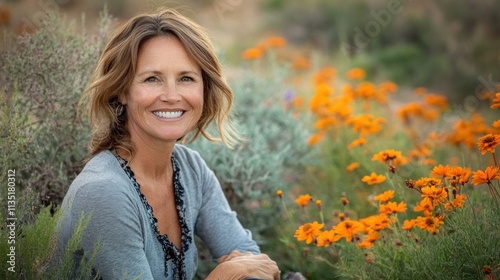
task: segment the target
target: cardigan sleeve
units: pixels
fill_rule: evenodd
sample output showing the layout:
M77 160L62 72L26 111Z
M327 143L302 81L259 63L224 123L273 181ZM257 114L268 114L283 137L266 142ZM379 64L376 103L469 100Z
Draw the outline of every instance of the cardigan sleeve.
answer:
M98 250L94 265L94 269L100 274L103 279L153 279L152 273L144 251L144 243L138 208L131 198L131 194L113 187L114 183L108 182L93 183L80 186L69 203L71 227L73 230L81 215L91 215L88 225L85 229L81 243L84 252L89 255L94 250Z
M242 252L251 252L256 254L260 253L260 249L256 243L252 238L251 232L243 227L239 221L235 212L231 210L230 206L214 173L209 168L197 152L192 151L192 156L196 162L195 167L196 176L200 185L197 189L201 189L201 204L196 221L195 232L202 240L211 253L212 257L215 259L228 254L234 250Z

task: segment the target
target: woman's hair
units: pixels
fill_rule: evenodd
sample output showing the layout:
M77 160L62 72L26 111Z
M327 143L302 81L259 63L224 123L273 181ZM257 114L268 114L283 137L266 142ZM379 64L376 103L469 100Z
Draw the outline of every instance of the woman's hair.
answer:
M121 114L119 98L128 92L135 74L139 49L142 43L151 38L159 36L174 36L180 40L189 55L200 67L202 72L204 105L200 119L191 131L189 142L193 141L201 135L212 141L221 141L230 147L241 138L233 128L230 121L230 111L233 100L233 93L223 77L220 63L215 53L213 46L203 28L174 10L168 9L157 13L139 15L132 18L113 33L101 56L97 67L92 77L91 82L83 94L81 102L86 105L92 131L90 146L90 151L93 156L101 151L115 148L119 148L129 152L132 157L134 150L130 139L130 135L126 128L127 113L126 107ZM207 132L207 127L214 119L217 126L219 137L214 137ZM186 141L184 135L179 141Z

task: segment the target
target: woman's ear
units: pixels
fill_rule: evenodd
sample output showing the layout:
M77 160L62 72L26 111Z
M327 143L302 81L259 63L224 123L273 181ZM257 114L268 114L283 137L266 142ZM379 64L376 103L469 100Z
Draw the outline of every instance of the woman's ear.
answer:
M121 105L125 105L127 104L126 99L126 98L125 94L119 94L117 98L118 98L118 100Z

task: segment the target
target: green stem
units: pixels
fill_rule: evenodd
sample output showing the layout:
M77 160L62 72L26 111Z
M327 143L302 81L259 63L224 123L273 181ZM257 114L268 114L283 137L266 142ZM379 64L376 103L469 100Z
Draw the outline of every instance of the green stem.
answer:
M497 191L491 182L488 182L488 189L494 201L497 208L499 207L498 201L496 196L498 193Z
M293 223L288 210L286 205L283 199L281 199L282 204L285 212L289 221L291 226L293 227Z

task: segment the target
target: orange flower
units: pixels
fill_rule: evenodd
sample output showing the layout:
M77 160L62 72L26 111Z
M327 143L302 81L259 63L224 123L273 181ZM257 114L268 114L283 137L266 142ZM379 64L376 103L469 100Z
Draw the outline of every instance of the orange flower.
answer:
M495 153L495 149L500 143L500 135L494 134L496 135L490 134L484 136L479 138L477 144L480 150L482 155L483 155L487 152Z
M390 93L395 92L398 88L398 86L394 83L390 81L386 81L379 84L379 90L383 93Z
M402 202L399 203L399 204L395 202L389 202L386 204L382 204L379 208L379 213L389 215L397 213L402 213L406 211L406 203Z
M431 174L437 177L443 177L443 178L452 176L451 172L451 168L448 165L444 166L440 164L439 166L436 166L432 169Z
M497 120L493 122L492 126L495 128L500 128L500 120Z
M424 216L428 216L432 215L432 211L434 210L434 206L435 206L432 202L432 200L428 198L425 198L419 202L414 208L414 211L417 212L424 212Z
M425 94L427 91L428 90L424 87L419 87L415 89L414 92L417 96L421 96Z
M327 118L322 118L315 122L314 127L320 131L325 131L332 127L336 124L336 119L333 117L325 117Z
M457 167L453 167L450 172L451 174L451 176L456 183L464 185L464 184L468 183L470 176L471 170L468 168Z
M340 213L339 212L338 217L340 221L344 221L345 219L345 213Z
M386 120L378 116L378 118L371 115L366 114L362 114L357 116L348 118L346 121L346 124L352 126L352 128L355 132L359 132L362 136L370 134L376 134L382 129L382 125Z
M465 201L467 200L467 196L464 194L457 194L453 201L447 205L445 205L445 207L448 206L447 208L448 210L452 210L454 208L460 208L464 207Z
M376 154L372 157L372 161L377 161L377 160L383 163L384 163L395 160L395 159L403 157L400 151L397 151L393 149L389 149L391 150L385 150L380 152Z
M353 171L358 168L359 168L360 164L358 162L354 162L350 164L349 164L346 169L347 172L349 173Z
M345 238L347 242L351 242L354 235L355 235L363 231L365 228L363 224L359 222L350 220L345 220L341 222L338 225L333 227L334 232L341 237Z
M295 200L296 203L302 207L303 207L307 206L310 201L312 201L312 196L308 195L310 194L307 194L303 195L298 195L300 196L296 199Z
M320 200L316 200L316 205L321 212L322 205L322 201Z
M437 188L433 186L431 187L423 187L421 190L422 194L420 195L424 198L427 198L431 200L431 201L434 206L442 202L448 198L448 194L445 188Z
M473 185L490 184L492 180L500 180L499 168L497 167L488 166L484 171L480 170L478 170L475 172L473 172L472 182L471 182Z
M380 215L373 215L359 220L365 227L366 230L372 230L379 231L390 227L391 220L389 219L387 215L383 214L378 214Z
M429 94L424 97L424 102L425 102L430 105L433 106L440 108L443 111L447 109L448 107L448 102L446 97L441 95L433 94Z
M369 185L374 185L379 184L385 181L386 177L383 175L378 175L374 172L372 172L369 176L367 175L362 178L362 181L368 184Z
M303 70L311 68L310 67L310 61L306 58L302 56L297 56L293 58L292 63L292 68L296 70L298 70L303 69Z
M437 234L439 232L438 227L445 223L438 217L429 216L425 217L417 217L416 220L416 226L433 234Z
M266 41L267 45L271 47L282 47L286 45L286 40L284 38L275 36L271 36L273 37L269 37Z
M323 138L324 136L321 134L315 134L308 138L307 143L311 146L318 144Z
M348 145L348 149L352 149L358 146L360 146L364 145L367 141L365 138L361 137L359 138L354 140Z
M332 80L335 76L336 75L336 71L334 68L330 67L324 67L315 73L313 77L315 84L327 83Z
M309 106L311 111L316 113L321 112L321 109L323 109L328 106L332 103L332 100L327 96L320 94L316 94L311 98Z
M327 247L331 245L333 243L338 241L341 237L341 236L335 234L334 230L328 230L321 232L321 233L317 238L317 243L316 243L318 247Z
M281 199L283 196L283 191L282 190L278 190L276 193L279 198Z
M431 155L432 153L432 152L429 148L424 145L417 145L415 149L413 149L408 152L408 156L412 158L417 159L421 157L426 157Z
M359 84L357 88L355 93L357 97L359 97L363 99L372 99L375 97L376 89L375 85L373 83L369 82L361 82L363 83Z
M245 50L242 55L243 58L248 60L253 59L258 59L262 57L263 56L263 52L262 49L258 48L252 48Z
M492 109L499 109L500 107L500 92L498 93L496 93L495 98L491 101L493 101L493 104L489 107Z
M326 97L332 95L334 92L334 88L325 83L320 83L322 84L318 84L315 88L315 95L326 96Z
M411 231L414 227L416 223L416 221L412 219L413 220L405 220L403 224L402 229L409 231Z
M349 201L348 200L345 196L342 196L341 198L341 202L345 207L347 205Z
M371 248L374 244L376 241L380 239L380 236L378 232L379 231L371 230L368 233L368 234L363 240L361 243L355 244L360 248L365 248L363 249Z
M394 197L395 191L393 190L388 190L381 194L374 197L374 200L383 203L387 202Z
M321 234L321 230L324 226L324 224L319 224L319 223L315 221L316 222L303 224L297 229L294 236L298 241L302 241L305 240L307 244L310 244L315 238Z
M354 68L350 70L349 70L347 74L347 77L352 80L362 80L365 76L365 72L363 69L359 68Z
M440 179L436 178L422 177L414 182L414 186L417 188L422 189L420 188L427 187L440 186L442 185L442 181Z
M436 161L434 159L428 158L429 159L424 159L423 164L424 165L432 166L436 164Z
M416 102L412 102L412 103L407 104L399 109L398 111L398 115L401 120L406 124L410 123L410 118L413 117L420 117L424 115L425 109L422 105L422 104Z

